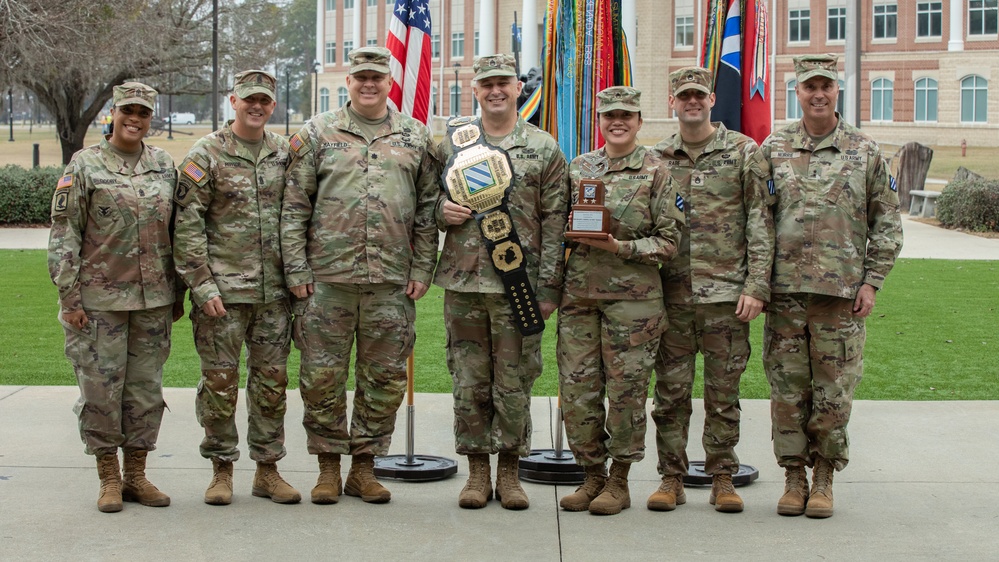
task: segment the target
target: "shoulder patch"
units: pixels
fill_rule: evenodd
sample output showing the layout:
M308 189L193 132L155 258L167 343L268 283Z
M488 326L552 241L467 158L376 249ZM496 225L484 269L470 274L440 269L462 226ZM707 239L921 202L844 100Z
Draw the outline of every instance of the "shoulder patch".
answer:
M889 186L892 191L897 192L897 181L895 177L891 175L889 175Z
M768 191L771 196L775 195L776 191L775 187L775 183L773 179L772 178L767 180L767 185Z
M56 190L68 188L72 186L74 182L74 176L71 174L67 174L60 177L57 186Z
M204 169L201 168L198 164L193 161L189 161L183 166L182 172L188 177L196 183L201 183L207 175Z
M64 191L58 191L54 194L53 207L53 212L65 212L68 207L69 194Z
M678 210L683 211L684 209L685 204L684 200L681 195L677 194L675 204L678 209Z
M289 145L292 150L296 153L298 153L300 149L304 146L304 142L298 133L295 133L289 140Z

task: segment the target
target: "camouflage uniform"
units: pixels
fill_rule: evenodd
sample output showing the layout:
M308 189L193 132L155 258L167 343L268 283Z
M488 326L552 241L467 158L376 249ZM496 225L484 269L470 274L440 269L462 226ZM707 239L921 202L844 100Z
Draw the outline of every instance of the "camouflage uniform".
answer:
M154 449L165 405L162 396L162 367L169 355L173 305L177 290L169 230L176 171L169 155L163 150L145 145L135 167L130 169L122 157L113 152L107 138L76 153L66 169L53 196L48 261L51 278L59 290L61 310L60 317L66 336L66 354L74 368L81 395L75 407L86 452L100 457L116 453L117 448L148 451ZM62 320L63 314L85 310L90 323L81 330Z
M410 280L430 285L438 239L433 217L439 171L430 130L420 122L393 110L369 144L345 108L313 117L291 141L292 154L282 212L281 239L288 287L315 283L315 292L295 321L295 345L302 351L301 380L309 453L386 454L394 428L395 416L406 386L406 362L415 341L413 301L404 294ZM350 434L346 425L346 384L351 348L357 335L356 386Z
M542 370L541 334L522 336L516 328L514 317L475 220L468 220L458 226L445 223L442 208L448 196L441 190L435 214L438 228L447 233L433 282L445 289L444 317L447 334L447 360L453 381L456 451L460 454L515 452L523 456L529 454L531 426L529 405L531 389ZM508 196L508 207L523 250L526 269L539 302L558 303L561 297L563 257L561 241L568 207L567 163L556 142L551 136L519 118L514 130L497 145L508 153L513 164L514 180ZM440 162L446 162L455 149L446 135L438 148Z
M196 414L206 434L200 446L203 457L232 462L239 458L237 427L234 418L238 393L240 354L245 341L247 348L248 443L252 460L273 463L284 457L284 416L286 409L287 359L290 349L291 317L280 252L279 227L285 168L289 157L288 142L280 136L266 131L257 158L235 138L231 122L196 142L181 166L176 198L177 208L174 253L178 272L191 289L193 305L190 315L202 372L197 391ZM225 316L211 318L201 307L214 297L221 297L226 310Z
M680 202L657 155L641 146L625 157L608 159L604 148L574 159L569 168L571 186L588 175L580 171L580 163L588 158L609 161L608 171L598 178L605 183L605 205L611 213L609 233L621 244L617 254L579 243L566 260L565 285L559 313L557 350L562 404L568 441L579 465L603 465L608 457L628 463L639 462L644 456L648 388L661 334L666 324L658 266L675 255L683 214ZM603 407L606 394L608 407Z
M798 121L771 135L761 147L772 167L777 197L775 210L776 246L771 298L765 326L764 363L770 383L774 449L779 465L786 467L812 466L817 454L841 471L848 462L847 427L854 389L861 379L865 336L865 321L851 312L859 289L865 283L879 290L901 248L902 238L897 192L879 147L872 139L837 116L839 125L817 145Z
M677 257L661 268L669 326L662 337L656 367L653 417L657 427L658 470L662 476L686 475L689 467L686 451L697 352L704 356L704 398L705 420L702 441L706 455L705 470L708 474L735 474L740 465L734 449L740 438L739 382L750 355L749 325L734 314L741 294L769 301L769 280L773 257L774 224L770 210L774 198L768 187L769 167L755 141L740 133L727 130L722 123L714 123L715 135L695 161L689 158L679 133L660 142L654 150L661 154L672 184L684 199L687 219Z

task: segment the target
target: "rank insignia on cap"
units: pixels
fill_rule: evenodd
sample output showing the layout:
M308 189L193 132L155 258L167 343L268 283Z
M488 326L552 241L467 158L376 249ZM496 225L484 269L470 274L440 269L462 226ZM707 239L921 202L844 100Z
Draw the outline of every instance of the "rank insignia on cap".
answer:
M897 182L895 177L890 175L889 178L889 186L891 190L897 192Z
M681 211L685 210L684 209L684 199L680 196L682 195L677 194L676 196L676 200L675 204L677 208Z
M58 180L57 189L63 189L71 187L74 181L74 175L68 174L63 176Z
M206 175L205 171L194 162L190 160L183 169L183 173L197 183L201 181Z
M772 178L767 181L767 183L768 191L770 195L775 195L775 183Z
M296 132L289 141L290 147L297 153L301 148L304 144L300 136Z

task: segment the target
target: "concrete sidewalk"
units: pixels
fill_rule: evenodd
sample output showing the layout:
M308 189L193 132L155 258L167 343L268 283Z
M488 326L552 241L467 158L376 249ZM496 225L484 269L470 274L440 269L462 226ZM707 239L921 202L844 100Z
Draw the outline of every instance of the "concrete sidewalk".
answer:
M999 260L999 239L989 239L930 225L910 219L907 214L902 214L904 242L900 258L956 259L965 260ZM0 249L46 249L48 241L48 228L0 228Z
M165 389L170 410L165 416L157 450L149 458L148 476L173 499L170 508L150 508L131 503L119 514L100 514L96 509L98 481L93 458L83 454L71 407L78 393L75 387L0 387L0 560L214 560L335 559L536 560L540 561L689 559L792 560L824 559L867 560L994 559L999 548L999 454L992 428L999 415L999 402L855 402L851 429L853 462L835 480L836 513L830 520L778 517L774 507L783 490L783 474L773 461L767 400L743 400L741 461L759 468L760 479L740 491L748 506L742 514L718 514L708 503L708 489L688 489L688 503L670 514L647 511L644 500L657 486L654 433L647 433L647 458L634 466L631 475L632 508L612 517L562 512L557 501L574 487L524 484L532 503L527 512L504 511L495 500L482 510L462 510L456 500L467 474L467 464L453 453L451 397L443 393L416 396L416 453L459 459L459 475L435 483L386 482L394 497L388 505L370 505L348 496L335 506L316 506L307 501L317 474L316 459L306 453L299 392L290 392L287 431L288 456L279 464L283 475L302 492L306 502L288 507L249 495L254 465L246 454L236 465L234 504L226 507L207 506L201 499L212 474L210 464L197 453L202 431L194 417L194 389ZM552 398L533 399L534 447L552 448ZM703 402L695 401L689 457L703 459L699 441ZM392 452L404 453L405 421L401 415ZM245 436L245 412L240 396L240 433Z

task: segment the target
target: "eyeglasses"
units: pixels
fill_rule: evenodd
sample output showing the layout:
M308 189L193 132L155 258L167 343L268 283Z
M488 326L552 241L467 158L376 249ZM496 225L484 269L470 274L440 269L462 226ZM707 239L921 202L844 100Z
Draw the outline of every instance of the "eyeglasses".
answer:
M698 90L688 90L681 92L674 97L682 101L687 101L693 97L698 100L702 100L706 98L708 94L702 91Z

